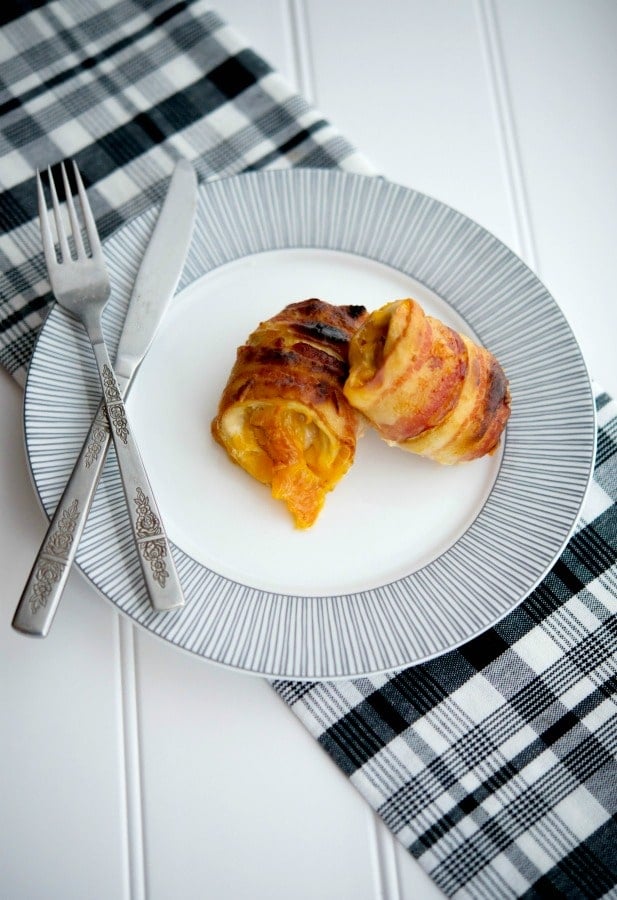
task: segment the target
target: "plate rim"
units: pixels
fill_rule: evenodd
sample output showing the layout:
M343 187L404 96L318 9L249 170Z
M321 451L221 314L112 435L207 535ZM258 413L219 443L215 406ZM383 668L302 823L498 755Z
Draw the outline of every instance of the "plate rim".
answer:
M494 626L522 603L544 578L567 544L577 526L592 481L595 458L597 426L593 387L585 360L575 334L556 301L537 276L505 243L468 216L429 196L378 177L345 172L338 170L286 169L243 173L205 182L199 188L200 199L214 187L229 184L251 183L257 180L281 180L287 183L300 179L304 182L316 177L323 181L333 179L360 182L379 182L407 195L412 194L443 210L448 211L473 226L526 270L534 283L540 286L552 305L578 354L578 362L582 364L592 420L589 430L591 449L585 483L579 499L577 510L564 537L550 559L543 564L542 572L518 600L494 618L460 639L424 655L391 665L366 668L362 666L352 671L300 673L296 671L271 671L214 658L158 632L123 608L98 585L83 567L79 565L84 575L102 596L135 624L176 647L215 664L250 674L260 674L270 678L290 680L332 680L347 679L369 674L383 673L423 663L456 649ZM32 374L36 369L41 339L52 318L50 314L39 331L32 355L25 386L23 410L24 441L30 475L41 506L49 517L37 480L28 439L28 408L32 385ZM132 231L158 209L158 204L120 227L104 241L105 246L121 234ZM280 597L289 600L324 600L328 597L322 594L294 596L255 589L238 581L238 585L253 593ZM356 597L368 595L379 589L373 588L335 596ZM416 572L391 581L387 584L400 584L415 576ZM340 247L315 246L314 249L351 252ZM193 284L194 279L185 284L182 278L176 296ZM508 437L506 432L506 444L499 467L500 471L506 454ZM457 307L444 297L443 301L461 315ZM297 243L289 245L287 249L300 249ZM404 272L400 267L385 262L391 267ZM448 555L454 547L449 547L443 554ZM202 272L204 276L218 265ZM281 246L264 249L285 249ZM490 498L497 479L489 492ZM225 582L232 580L219 575ZM302 249L308 249L310 245L302 245ZM460 542L463 533L453 546ZM412 274L416 281L422 281Z

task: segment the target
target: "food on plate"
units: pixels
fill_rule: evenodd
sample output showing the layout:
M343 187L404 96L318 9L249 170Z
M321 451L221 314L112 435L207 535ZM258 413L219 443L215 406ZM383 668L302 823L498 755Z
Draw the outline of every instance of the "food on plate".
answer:
M344 397L343 386L348 374L348 342L367 316L363 306L334 306L316 298L289 304L279 314L260 324L237 351L236 360L222 395L217 414L212 423L212 434L227 452L231 459L259 481L271 487L272 495L286 504L298 528L308 528L314 523L323 505L326 495L346 473L353 462L361 418Z
M369 315L352 338L349 350L350 373L343 390L350 404L363 414L387 442L444 464L452 464L475 459L495 451L510 413L510 394L507 378L497 359L488 351L424 312L421 306L411 298L388 303Z
M495 452L511 411L508 381L498 360L488 351L432 316L428 316L414 299L392 301L369 315L363 306L335 306L315 298L290 304L274 317L261 323L238 352L212 424L212 434L233 460L257 480L271 487L272 496L285 502L298 528L308 528L316 521L326 496L351 467L362 423L367 420L388 443L446 465L471 460Z

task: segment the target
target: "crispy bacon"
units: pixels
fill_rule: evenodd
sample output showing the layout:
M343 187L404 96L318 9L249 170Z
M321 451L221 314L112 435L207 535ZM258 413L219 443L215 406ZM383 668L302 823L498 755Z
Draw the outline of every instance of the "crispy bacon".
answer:
M273 496L286 504L298 528L309 528L317 518L327 494L344 475L353 462L360 418L344 397L343 388L348 372L348 351L350 339L366 316L364 306L337 306L312 298L289 305L273 318L261 323L240 348L212 424L212 435L225 449L232 460L261 482L270 485Z
M499 363L491 353L432 317L426 316L418 303L410 298L389 303L370 315L352 339L349 352L350 372L344 391L349 402L363 413L386 441L445 464L470 460L495 452L510 413L510 396L507 378Z

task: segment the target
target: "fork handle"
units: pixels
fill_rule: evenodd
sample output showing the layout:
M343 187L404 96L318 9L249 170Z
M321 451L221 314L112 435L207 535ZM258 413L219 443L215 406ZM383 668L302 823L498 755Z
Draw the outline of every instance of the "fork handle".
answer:
M171 549L137 443L128 420L122 393L117 383L105 343L93 336L92 344L101 380L105 406L117 457L130 520L147 589L154 609L162 612L172 610L184 605L184 597L174 562Z
M101 402L71 474L51 520L16 609L12 622L13 628L29 636L45 638L50 629L69 575L92 504L112 438L104 403ZM164 608L174 609L181 604Z
M68 482L57 506L32 568L11 623L15 629L30 636L45 637L50 629L74 559L89 513L111 440L111 435L104 405L101 403L87 436Z

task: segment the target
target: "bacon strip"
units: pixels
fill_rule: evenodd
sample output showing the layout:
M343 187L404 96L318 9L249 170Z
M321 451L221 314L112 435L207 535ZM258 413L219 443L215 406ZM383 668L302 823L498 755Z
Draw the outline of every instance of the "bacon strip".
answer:
M354 460L360 417L344 397L343 388L348 372L349 340L366 317L366 310L359 306L334 306L315 298L288 305L277 315L259 325L237 352L236 360L221 398L217 415L212 422L212 434L234 461L259 481L270 486L273 496L286 504L298 528L309 528L318 516L327 494L348 470Z
M471 460L495 452L510 413L510 393L507 379L500 364L491 353L424 312L416 300L404 299L387 304L369 316L352 339L349 352L350 372L344 391L350 403L361 411L387 442L445 464Z

